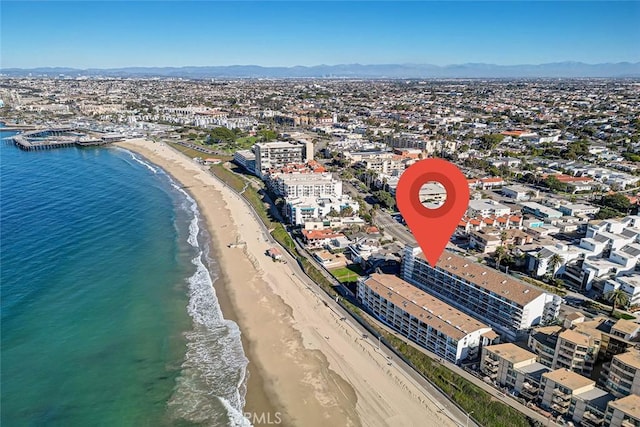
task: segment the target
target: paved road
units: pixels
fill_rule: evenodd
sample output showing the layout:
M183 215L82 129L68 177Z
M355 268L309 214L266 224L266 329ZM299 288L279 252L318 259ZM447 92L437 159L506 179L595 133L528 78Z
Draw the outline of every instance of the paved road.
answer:
M381 210L376 210L374 218L374 224L396 239L399 243L406 244L415 244L416 242L413 236L406 227L397 221L389 214ZM362 196L362 194L350 183L346 181L343 181L343 189L352 196ZM365 202L366 208L370 209L371 205Z

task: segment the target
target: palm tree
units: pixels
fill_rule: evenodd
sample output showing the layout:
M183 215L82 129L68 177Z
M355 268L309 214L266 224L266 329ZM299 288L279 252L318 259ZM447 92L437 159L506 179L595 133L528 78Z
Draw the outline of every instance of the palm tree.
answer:
M500 270L500 263L506 254L506 249L504 246L501 246L497 247L494 255L495 255L497 263L497 268L499 272Z
M617 307L626 307L629 303L629 297L625 292L620 289L615 289L604 294L605 301L606 300L612 304L612 309L611 314L612 316Z
M503 247L508 238L508 233L506 231L502 231L500 234L500 238L501 244Z
M563 264L564 261L563 257L559 254L555 253L549 258L549 263L552 268L552 277L554 277L559 267Z

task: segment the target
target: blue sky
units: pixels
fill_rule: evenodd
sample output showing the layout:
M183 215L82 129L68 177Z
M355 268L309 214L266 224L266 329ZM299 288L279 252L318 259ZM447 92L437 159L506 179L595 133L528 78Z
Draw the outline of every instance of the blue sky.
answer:
M0 66L4 68L18 67L63 66L82 68L95 67L217 65L253 64L267 66L284 66L353 63L371 64L392 63L426 63L440 65L474 62L501 64L533 64L564 61L601 62L640 61L640 2L521 1L473 2L456 1L440 2L312 2L308 1L288 2L222 2L206 1L184 2L153 1L135 2L1 1Z

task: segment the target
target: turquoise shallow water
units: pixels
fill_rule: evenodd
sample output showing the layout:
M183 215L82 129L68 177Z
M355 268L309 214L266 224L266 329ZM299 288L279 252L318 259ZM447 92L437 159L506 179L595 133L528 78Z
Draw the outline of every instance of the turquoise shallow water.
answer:
M244 405L245 359L236 325L222 318L212 286L212 277L207 268L207 237L199 228L199 214L192 200L165 173L126 151L117 148L65 149L26 153L3 141L0 146L1 361L1 425L24 425L224 425L244 423L237 415Z

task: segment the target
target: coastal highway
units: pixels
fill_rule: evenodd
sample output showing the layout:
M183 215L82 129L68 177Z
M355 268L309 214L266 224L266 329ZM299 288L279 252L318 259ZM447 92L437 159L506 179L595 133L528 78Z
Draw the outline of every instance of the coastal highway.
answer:
M249 209L252 215L258 223L262 231L263 237L270 244L281 249L284 259L296 278L311 292L320 300L327 309L332 311L339 319L347 324L368 345L372 346L380 353L380 357L385 359L388 366L396 370L405 380L414 384L423 393L424 397L434 403L444 415L451 419L456 424L462 427L471 426L478 427L478 424L474 423L472 418L467 421L467 414L456 406L447 396L440 392L417 372L394 354L391 350L382 345L378 351L378 337L372 337L370 333L352 317L350 313L324 292L306 275L292 256L271 237L269 231L251 205L234 190L225 184L212 174L216 179L232 191Z

